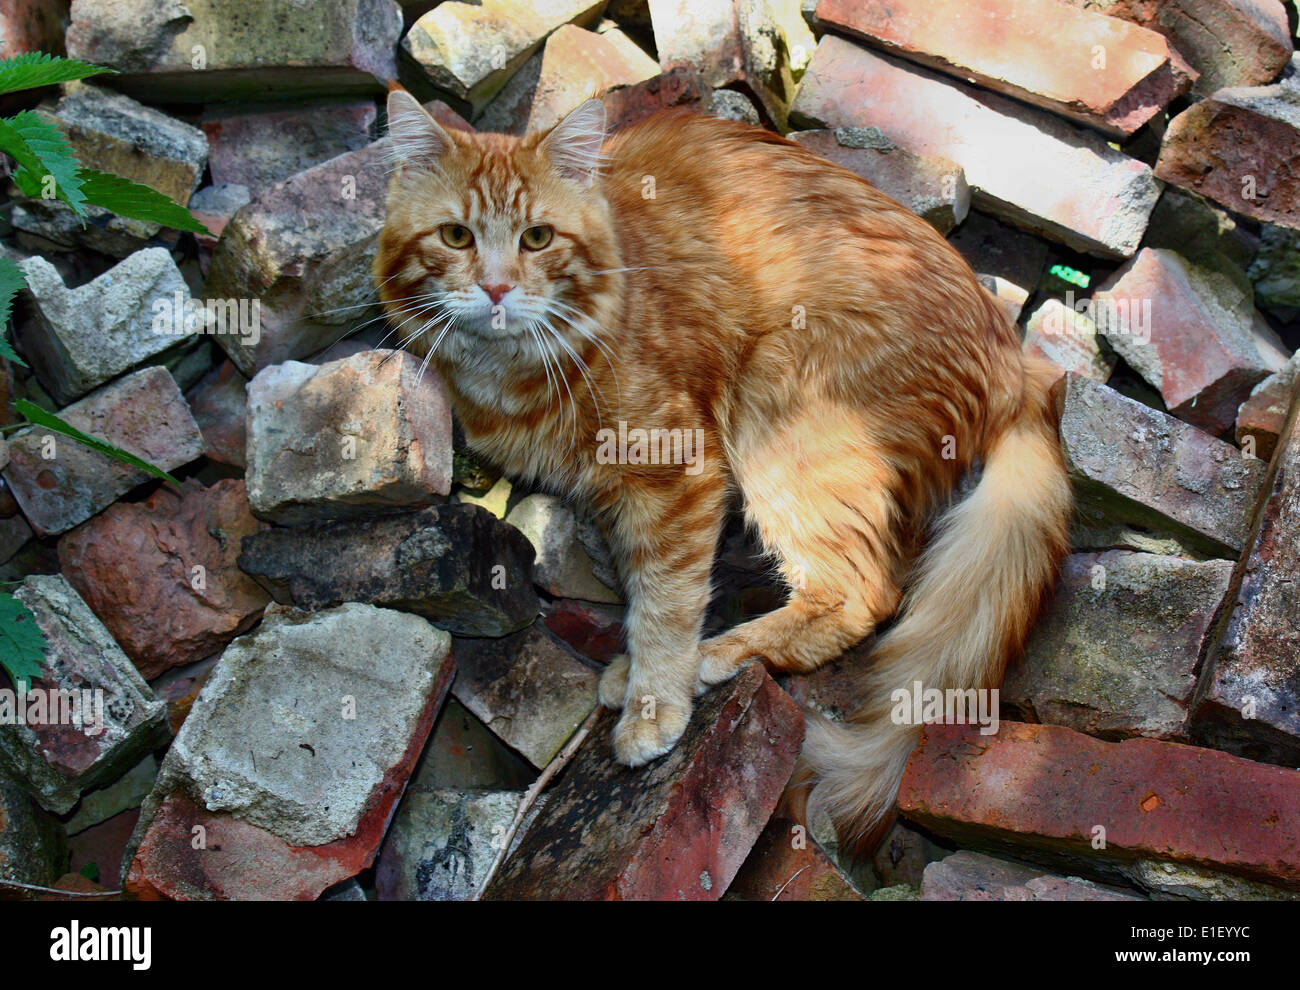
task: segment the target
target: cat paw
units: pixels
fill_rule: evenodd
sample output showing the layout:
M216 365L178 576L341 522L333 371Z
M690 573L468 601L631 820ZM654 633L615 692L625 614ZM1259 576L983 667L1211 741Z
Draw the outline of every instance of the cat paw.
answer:
M712 646L707 642L700 647L700 661L695 692L697 697L706 692L713 686L731 679L749 660L757 658L731 644L721 643Z
M628 655L619 655L612 658L600 677L598 687L598 696L601 706L615 710L621 710L624 706L630 663Z
M626 710L614 729L614 750L618 762L630 767L639 767L669 752L681 737L689 723L690 707L685 705L657 704L654 708L654 718L644 718L645 708L634 705Z

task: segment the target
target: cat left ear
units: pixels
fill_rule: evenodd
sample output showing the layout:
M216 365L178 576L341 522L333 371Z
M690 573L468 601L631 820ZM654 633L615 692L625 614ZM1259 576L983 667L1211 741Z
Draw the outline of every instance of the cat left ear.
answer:
M586 188L592 185L602 161L601 148L605 138L606 116L604 104L598 99L589 99L568 114L541 142L539 149L560 174Z
M433 117L406 90L394 89L389 94L387 103L388 135L392 140L394 161L400 166L427 170L435 166L441 158L451 147L451 139Z

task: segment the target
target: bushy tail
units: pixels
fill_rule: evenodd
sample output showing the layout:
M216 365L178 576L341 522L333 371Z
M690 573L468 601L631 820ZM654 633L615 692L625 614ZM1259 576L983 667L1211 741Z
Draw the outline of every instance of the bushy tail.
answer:
M816 783L809 800L829 812L840 835L841 849L863 855L894 802L907 760L919 739L921 726L891 721L891 693L900 687L912 691L915 682L938 690L999 687L1007 659L1019 652L1067 547L1072 500L1048 393L1052 373L1027 360L1025 398L1020 413L986 454L982 478L971 494L945 512L920 560L896 625L882 638L856 688L860 709L846 725L815 716L810 716L798 782Z

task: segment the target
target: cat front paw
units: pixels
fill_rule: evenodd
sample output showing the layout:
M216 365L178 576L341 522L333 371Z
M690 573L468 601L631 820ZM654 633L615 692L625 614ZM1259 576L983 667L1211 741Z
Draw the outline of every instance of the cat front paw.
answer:
M630 663L628 655L619 655L612 658L600 677L598 687L598 698L602 706L615 710L620 710L624 707Z
M615 727L613 737L614 750L618 762L630 767L639 767L669 752L682 736L689 722L691 710L689 705L658 703L652 701L632 699L633 703L626 709Z

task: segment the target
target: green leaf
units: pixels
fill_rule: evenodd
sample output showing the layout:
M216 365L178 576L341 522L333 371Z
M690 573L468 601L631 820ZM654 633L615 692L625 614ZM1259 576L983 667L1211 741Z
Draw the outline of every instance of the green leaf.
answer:
M46 641L32 613L23 603L12 595L0 593L0 664L24 693L30 688L31 679L42 675L42 669L46 648Z
M62 132L44 116L32 111L23 111L13 117L0 120L0 150L14 158L20 167L11 178L24 194L36 198L46 198L46 175L54 178L54 194L71 207L80 217L85 199L81 188L80 165Z
M0 358L5 358L25 367L26 363L14 350L5 333L5 329L9 319L14 298L19 290L26 286L25 278L16 263L8 258L0 257Z
M193 217L188 209L153 189L113 174L82 168L80 172L81 188L87 202L107 209L122 216L144 221L159 223L179 230L210 234L206 227Z
M62 419L27 400L21 399L15 402L16 411L33 424L43 427L81 443L105 455L143 471L152 476L179 486L180 482L170 474L131 453L84 433Z
M0 61L0 94L41 87L86 78L105 73L115 73L113 69L55 56L40 52L30 52Z

